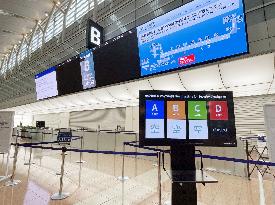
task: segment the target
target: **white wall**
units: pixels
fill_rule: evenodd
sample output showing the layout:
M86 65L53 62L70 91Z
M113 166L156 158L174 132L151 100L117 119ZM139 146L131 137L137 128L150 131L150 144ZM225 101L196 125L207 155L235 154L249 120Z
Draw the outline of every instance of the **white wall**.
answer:
M20 124L21 122L23 126L31 126L33 123L33 115L29 114L15 114L14 119L14 127L21 125Z
M46 127L59 128L68 128L69 126L70 113L56 113L54 114L48 114L38 115L34 115L32 125L35 126L37 120L38 121L45 121L45 125Z
M116 108L114 109L110 109L92 110L88 111L72 112L70 114L70 124L69 122L70 127L75 128L83 128L81 127L97 130L99 125L101 130L102 129L116 129L118 125L122 127L125 127L125 108Z
M126 107L126 115L125 126L125 130L130 131L131 131L139 132L139 107L137 106L133 107Z

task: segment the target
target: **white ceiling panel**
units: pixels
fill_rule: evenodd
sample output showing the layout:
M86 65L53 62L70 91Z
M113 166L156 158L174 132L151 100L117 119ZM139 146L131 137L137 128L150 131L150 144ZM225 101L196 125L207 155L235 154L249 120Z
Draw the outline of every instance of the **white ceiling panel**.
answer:
M221 80L219 72L219 68L218 65L212 65L214 66L209 66L202 68L195 69L186 71L183 71L179 73L181 79L184 86L187 90L195 91L196 90L217 90L224 89L224 87Z
M126 84L120 84L122 85L118 85L109 87L106 88L109 93L115 98L119 100L131 100L135 98L130 94L130 93L125 85Z
M228 90L233 91L234 97L248 96L259 95L264 95L268 93L269 85L271 84L267 83L262 84L252 85L251 85L236 87L229 88Z
M131 95L135 97L135 98L139 98L139 90L151 90L152 88L148 80L142 80L138 81L132 82L126 84L126 86Z
M102 89L99 89L92 91L92 93L99 101L104 102L114 102L117 100L104 88L100 88Z
M153 89L156 90L169 90L174 91L172 90L178 91L182 91L186 90L183 86L181 82L178 74L176 73L172 74L169 74L157 77L156 77L149 79L150 84L151 84Z
M221 75L224 83L226 87L231 87L245 85L249 85L262 83L271 82L274 72L274 54L269 54L265 55L259 56L243 59L226 63L220 64Z

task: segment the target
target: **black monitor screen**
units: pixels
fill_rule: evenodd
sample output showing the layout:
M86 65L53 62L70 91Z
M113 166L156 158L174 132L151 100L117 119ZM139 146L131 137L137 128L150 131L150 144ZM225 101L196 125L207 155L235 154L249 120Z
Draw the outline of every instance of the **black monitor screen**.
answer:
M45 121L36 121L36 127L39 128L45 128Z
M61 64L57 66L57 83L59 97L61 95L69 94L83 90L82 84L82 80L80 62L80 58L78 57L76 58L70 59Z
M222 92L216 91L189 92L181 91L140 91L140 141L141 145L163 146L165 145L169 146L175 144L192 144L200 146L219 146L232 147L237 146L234 111L233 96L233 92L223 91Z
M137 39L136 30L134 30L121 35L109 41L94 51L94 59L96 78L98 88L99 87L127 81L130 80L136 79L140 77L140 69L139 60Z

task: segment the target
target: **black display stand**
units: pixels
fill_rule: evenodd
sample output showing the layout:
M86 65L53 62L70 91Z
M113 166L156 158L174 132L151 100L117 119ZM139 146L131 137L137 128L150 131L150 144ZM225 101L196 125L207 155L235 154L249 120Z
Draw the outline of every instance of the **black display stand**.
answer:
M182 173L183 174L184 172L189 173L190 181L196 180L195 154L195 146L193 145L173 145L175 146L171 146L171 159L172 181L172 205L197 205L197 194L196 183L192 182L184 182L182 183L173 179L173 175L177 173Z

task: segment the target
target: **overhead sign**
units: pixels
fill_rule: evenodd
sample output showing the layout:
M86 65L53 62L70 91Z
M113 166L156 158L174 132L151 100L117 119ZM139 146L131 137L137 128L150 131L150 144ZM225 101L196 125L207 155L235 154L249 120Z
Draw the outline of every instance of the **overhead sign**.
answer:
M224 58L236 55L247 53L248 49L246 29L243 0L195 0L146 23L137 27L137 32L141 72L141 76L145 76L179 68L189 67L194 65Z
M95 47L98 46L103 43L103 27L102 27L98 24L91 20L88 20L86 34L88 35L86 36L87 42L87 48L89 48L90 49Z
M5 153L6 153L9 151L11 138L12 137L12 133L14 124L14 112L12 111L4 111L0 112L0 152Z

